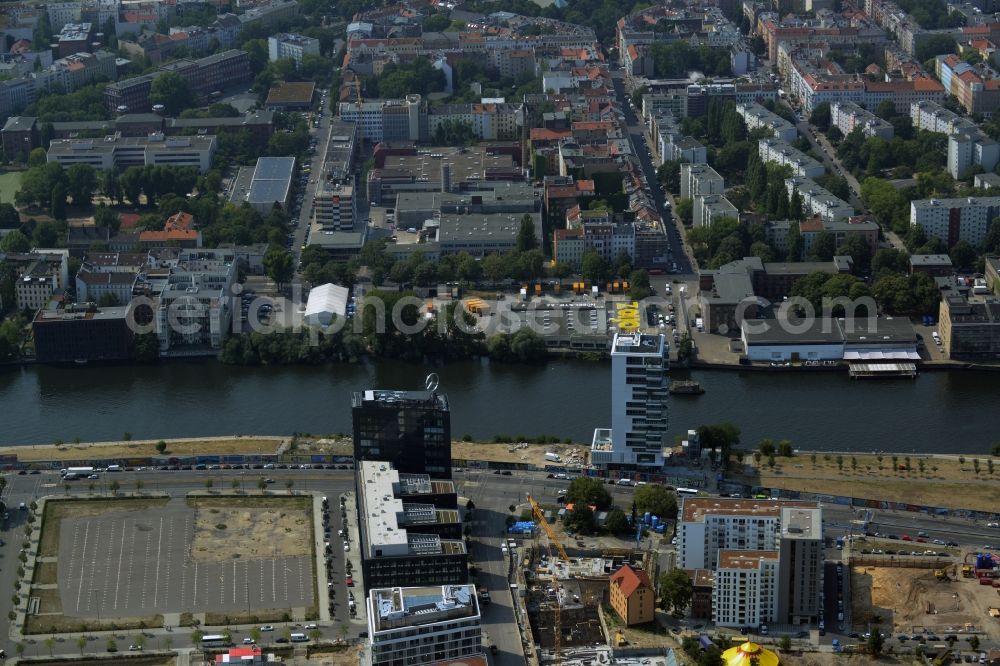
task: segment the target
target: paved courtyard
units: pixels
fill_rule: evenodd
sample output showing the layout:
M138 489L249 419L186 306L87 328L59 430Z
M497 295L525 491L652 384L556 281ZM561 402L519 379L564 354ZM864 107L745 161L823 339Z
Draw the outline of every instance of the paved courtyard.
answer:
M63 613L68 616L89 617L139 617L162 613L249 611L312 606L314 601L313 561L309 556L241 558L238 552L221 561L197 561L189 555L195 527L195 510L179 502L172 502L165 507L140 513L113 511L96 516L64 519L61 524L58 576Z

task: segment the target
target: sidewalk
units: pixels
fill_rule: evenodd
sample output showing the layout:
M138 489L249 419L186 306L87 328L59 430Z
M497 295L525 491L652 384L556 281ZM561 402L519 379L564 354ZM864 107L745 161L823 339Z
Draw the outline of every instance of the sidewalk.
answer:
M366 609L360 547L360 539L357 522L358 518L355 497L353 493L345 493L346 517L343 522L352 550L345 552L345 562L350 561L352 568L353 588L347 588L348 592L355 592L356 615L350 620L352 624L367 626Z

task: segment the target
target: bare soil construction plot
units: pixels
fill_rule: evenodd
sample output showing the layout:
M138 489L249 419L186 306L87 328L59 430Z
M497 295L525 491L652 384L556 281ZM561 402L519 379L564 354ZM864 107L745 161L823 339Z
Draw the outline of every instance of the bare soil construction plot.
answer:
M34 621L38 626L76 629L82 621L92 626L96 618L121 624L124 618L152 625L151 619L167 612L254 612L275 609L312 608L315 604L315 562L310 498L238 497L221 496L166 500L124 500L52 501L47 507L40 551L59 558L42 562L35 585L51 583L53 561L57 561L58 588L36 587L31 594L42 602Z
M913 633L958 633L971 624L977 631L984 631L991 637L1000 636L1000 628L988 612L989 607L1000 605L1000 597L992 587L979 585L975 579L962 579L938 582L932 569L873 567L855 567L852 571L852 616L856 623L864 622L869 613L883 618L883 626L892 628L892 632Z
M194 534L191 549L191 559L202 562L217 562L238 559L310 556L313 551L311 512L308 498L269 498L263 503L260 498L198 497L188 499L188 504L195 508Z

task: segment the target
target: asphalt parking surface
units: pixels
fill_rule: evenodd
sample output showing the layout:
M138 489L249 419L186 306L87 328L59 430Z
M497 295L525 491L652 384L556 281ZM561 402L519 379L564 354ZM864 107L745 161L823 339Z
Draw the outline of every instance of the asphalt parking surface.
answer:
M313 561L307 556L248 559L235 558L224 562L197 561L189 555L193 536L195 511L175 501L163 508L148 510L140 514L121 512L63 520L61 527L58 578L64 615L84 617L135 617L174 612L219 612L282 608L307 607L314 603Z

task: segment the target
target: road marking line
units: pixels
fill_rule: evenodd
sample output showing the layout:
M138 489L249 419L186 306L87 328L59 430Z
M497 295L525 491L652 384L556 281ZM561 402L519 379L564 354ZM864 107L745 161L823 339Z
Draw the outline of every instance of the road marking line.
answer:
M121 580L121 571L123 558L127 519L123 519L122 537L121 539L117 575L115 593L115 601L114 608L118 609L118 597Z
M81 564L80 580L78 588L78 593L76 606L76 610L80 611L80 601L82 593L82 589L84 578L83 566ZM85 525L83 548L85 550L89 533L89 521L85 521L84 527Z
M115 522L111 522L111 534L108 539L108 554L106 558L105 573L105 578L102 582L102 593L99 602L102 607L103 607L106 595L105 592L109 586L110 582L110 569L112 562L112 556Z
M161 516L160 521L160 528L158 532L156 574L154 584L154 599L153 604L154 608L158 606L158 584L160 571L161 555L160 551L162 542L163 530L163 519Z
M236 592L238 584L237 566L237 562L234 558L233 563L233 573L234 577L233 584L233 602L235 606L236 602Z
M276 561L273 557L271 561L272 565L272 601L276 601Z
M198 575L198 563L195 559L194 568L194 575L193 596L192 607L195 607L197 604L197 597L198 587L197 583Z

